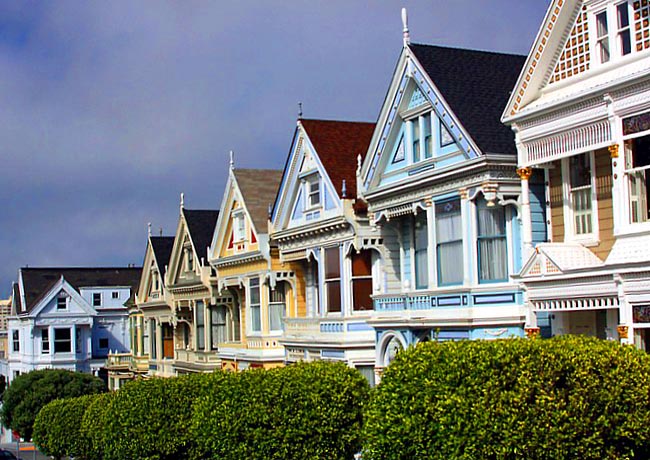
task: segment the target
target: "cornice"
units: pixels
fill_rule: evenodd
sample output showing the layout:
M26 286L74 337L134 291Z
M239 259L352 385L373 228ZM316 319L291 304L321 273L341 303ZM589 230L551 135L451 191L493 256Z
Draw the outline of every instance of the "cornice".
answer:
M214 265L217 269L232 266L249 263L260 260L266 260L266 258L261 251L255 251L253 252L249 252L226 257L218 259L213 262Z

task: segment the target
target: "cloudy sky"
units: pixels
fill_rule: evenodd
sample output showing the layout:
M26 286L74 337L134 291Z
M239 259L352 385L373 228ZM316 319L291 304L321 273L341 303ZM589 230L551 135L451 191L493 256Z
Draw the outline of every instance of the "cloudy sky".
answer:
M19 266L104 265L141 264L144 255L147 221L173 235L178 219L179 194L184 191L187 208L218 208L227 176L228 150L234 149L236 167L282 168L290 145L300 100L304 106L304 117L375 121L402 44L400 8L408 7L412 41L417 42L527 54L547 7L547 0L497 0L359 1L355 0L275 1L33 1L6 1L0 2L0 225L0 296L7 297Z

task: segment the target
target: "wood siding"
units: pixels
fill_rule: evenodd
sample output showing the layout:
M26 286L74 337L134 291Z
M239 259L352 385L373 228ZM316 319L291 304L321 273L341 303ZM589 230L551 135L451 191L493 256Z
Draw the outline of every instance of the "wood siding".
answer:
M602 149L595 152L596 188L596 193L598 205L599 244L595 247L591 248L596 255L603 260L606 259L610 252L614 243L614 229L612 199L612 175L611 158L607 149Z
M549 176L550 198L552 231L551 240L553 242L564 242L565 230L564 232L563 193L562 173L561 164L561 160L553 162L549 171Z

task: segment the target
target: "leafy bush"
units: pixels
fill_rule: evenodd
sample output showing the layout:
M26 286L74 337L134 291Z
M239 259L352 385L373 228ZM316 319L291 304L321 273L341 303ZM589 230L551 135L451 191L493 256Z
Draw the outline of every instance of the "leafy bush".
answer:
M80 435L82 420L87 408L99 395L87 395L82 397L55 400L49 403L40 410L36 418L34 425L33 437L40 450L47 455L58 457L65 456L81 458L83 453L83 441Z
M103 446L103 459L110 460L136 459L143 460L158 460L187 458L193 445L189 430L192 403L194 398L199 395L203 386L201 382L206 378L205 374L192 375L166 379L158 378L130 382L117 392L111 402L104 420L103 435L101 439Z
M316 362L265 371L257 370L224 376L209 383L206 395L196 400L193 411L192 432L197 443L199 455L203 458L226 460L233 459L328 459L350 459L360 447L360 435L363 405L368 397L369 389L367 382L361 374L341 363Z
M95 396L88 406L83 416L79 431L80 453L78 454L79 458L90 460L103 460L104 456L104 452L108 447L105 440L108 421L111 415L111 403L115 396L115 393L105 393Z
M3 394L0 416L4 426L16 431L25 439L31 439L34 422L39 410L50 402L57 399L76 397L88 394L96 394L106 391L106 386L102 380L89 374L60 370L49 369L34 371L17 376Z
M472 341L422 344L401 353L386 371L366 413L364 460L385 459L582 459L650 459L650 356L632 347L587 337L565 336L546 340L515 339L498 341Z

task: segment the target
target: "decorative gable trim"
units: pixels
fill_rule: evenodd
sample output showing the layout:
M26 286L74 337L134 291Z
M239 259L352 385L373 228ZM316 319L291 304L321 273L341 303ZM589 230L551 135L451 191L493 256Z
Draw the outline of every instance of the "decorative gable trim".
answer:
M425 71L415 56L408 48L404 48L392 80L391 87L385 100L377 127L361 171L362 190L367 191L371 186L378 172L378 167L383 156L392 154L393 148L387 149L388 141L392 130L400 114L400 108L410 81L417 85L414 94L420 93L425 102L419 103L419 96L415 97L418 106L411 106L415 103L412 95L407 111L418 111L424 104L430 104L434 114L446 124L445 128L451 134L463 153L470 159L481 157L481 152L450 108L443 95Z
M46 292L31 310L28 317L35 318L39 316L43 310L48 304L51 301L62 291L66 292L84 311L88 316L96 316L97 313L94 308L90 306L76 290L61 276L59 280ZM72 317L76 315L68 315Z
M200 261L197 257L196 251L194 247L186 220L181 209L179 222L175 236L174 243L167 272L165 274L165 285L170 286L174 284L179 275L182 268L183 260L182 255L186 240L189 240L195 259L195 267L200 265Z

